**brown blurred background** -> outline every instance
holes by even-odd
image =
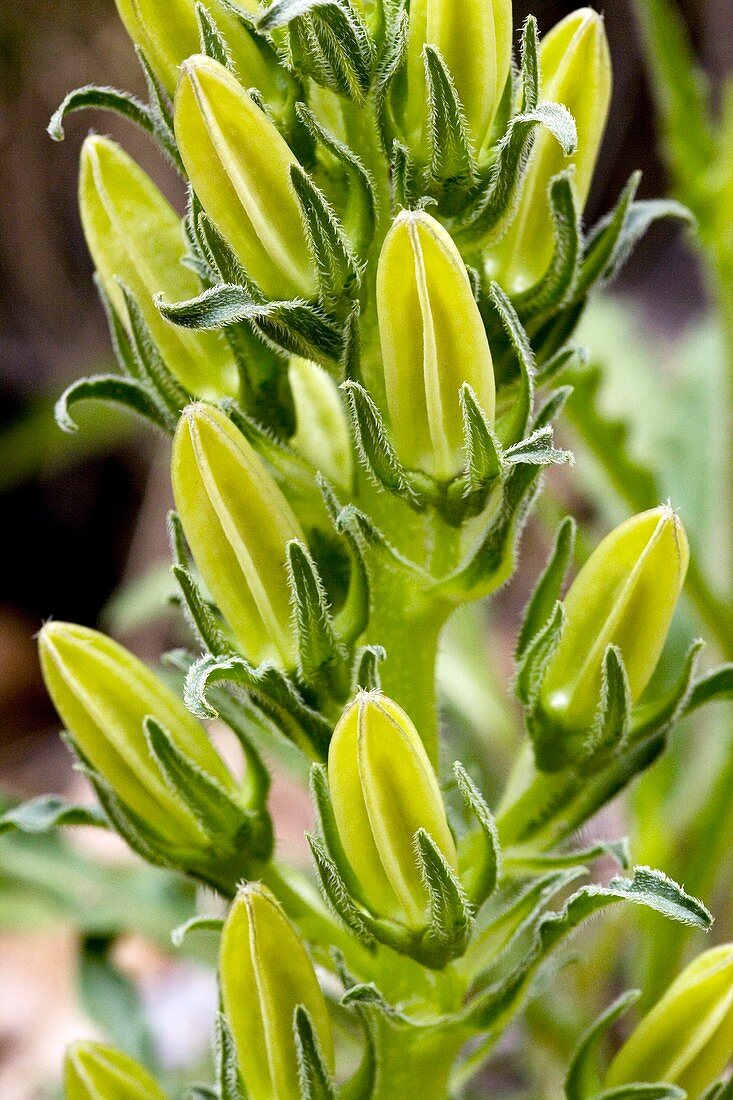
[[[74,115],[66,122],[66,142],[55,146],[44,132],[50,115],[69,88],[92,81],[143,92],[141,75],[111,0],[0,0],[0,541],[0,787],[15,797],[68,786],[70,766],[56,739],[57,722],[42,690],[32,635],[49,615],[95,625],[118,587],[166,559],[164,517],[167,500],[164,445],[126,418],[80,413],[81,432],[63,437],[53,424],[52,403],[70,379],[108,367],[111,359],[103,315],[95,293],[76,208],[77,157],[82,136],[93,126],[118,138],[180,205],[182,193],[144,136],[111,116]],[[74,1031],[76,1012],[67,957],[67,932],[46,940],[17,936],[0,944],[0,1095],[6,1100],[34,1100],[38,1062],[52,1064],[63,1038]],[[600,174],[588,210],[589,222],[610,207],[633,167],[644,169],[643,196],[665,194],[665,175],[655,151],[654,119],[633,19],[626,0],[607,0],[604,9],[615,65],[615,97]],[[705,306],[696,264],[679,230],[665,223],[643,243],[613,293],[641,298],[652,324],[683,325]],[[713,79],[733,67],[731,0],[679,0],[701,58]],[[515,3],[517,27],[530,9],[539,16],[542,31],[577,5],[558,0]],[[157,621],[153,631],[136,629],[133,641],[138,651],[153,657],[169,640],[167,626]],[[46,1044],[29,1039],[45,1018]],[[40,970],[44,976],[35,986],[29,976]]]

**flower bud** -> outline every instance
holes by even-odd
[[[410,6],[407,57],[407,75],[408,87],[406,113],[408,143],[422,161],[428,156],[426,131],[428,98],[423,50],[426,44],[438,49],[452,77],[462,104],[475,153],[479,155],[486,142],[510,72],[512,51],[512,0],[412,0]]]
[[[301,213],[290,178],[290,169],[298,162],[283,138],[233,75],[219,63],[201,54],[184,61],[175,101],[175,131],[181,156],[198,198],[259,288],[271,299],[314,298],[317,293],[317,281]]]
[[[733,1054],[733,944],[727,944],[707,951],[695,959],[675,980],[661,999],[641,1022],[613,1060],[605,1082],[607,1088],[635,1082],[663,1082],[677,1085],[686,1090],[688,1100],[696,1100],[726,1069]]]
[[[649,681],[658,662],[685,579],[689,558],[688,540],[680,520],[668,504],[628,519],[600,543],[573,583],[565,599],[566,623],[558,646],[546,670],[540,693],[541,710],[552,722],[569,731],[587,732],[592,726],[601,694],[604,653],[611,644],[620,649],[627,673],[632,700],[636,702]]]
[[[611,59],[602,16],[589,8],[581,8],[558,23],[542,41],[540,55],[543,100],[564,104],[573,116],[577,127],[577,153],[568,159],[554,138],[545,128],[538,130],[523,185],[518,209],[507,234],[502,239],[489,262],[489,270],[509,293],[520,292],[535,284],[547,270],[554,250],[554,229],[548,197],[550,181],[570,165],[574,166],[574,188],[580,210],[585,206],[609,111],[612,87]]]
[[[377,302],[387,404],[391,423],[392,437],[398,456],[407,467],[419,469],[439,479],[449,479],[460,472],[464,464],[464,435],[459,393],[462,383],[470,383],[487,418],[493,422],[495,410],[495,387],[492,359],[485,331],[463,260],[447,231],[427,213],[404,210],[396,218],[384,242],[377,271]]]
[[[181,63],[200,49],[200,33],[194,0],[178,0],[162,5],[154,0],[115,0],[119,15],[132,40],[142,49],[154,72],[170,95],[175,91]],[[207,7],[225,38],[238,74],[247,86],[256,86],[266,97],[274,84],[274,78],[268,69],[259,50],[233,14],[218,0],[207,0]],[[240,6],[253,13],[258,10],[257,0],[240,0]]]
[[[240,1075],[251,1100],[297,1100],[301,1095],[294,1029],[294,1010],[301,1005],[308,1012],[326,1064],[332,1071],[334,1058],[332,1033],[327,1007],[312,964],[300,938],[269,890],[257,882],[242,887],[231,909],[223,930],[220,951],[220,979],[223,1007],[237,1052]]]
[[[407,715],[396,703],[377,693],[362,692],[345,712],[336,727],[328,753],[328,777],[334,815],[341,846],[362,892],[361,900],[375,916],[394,920],[416,930],[424,929],[428,894],[418,866],[414,841],[417,830],[425,829],[453,869],[458,868],[455,844],[449,828],[437,780],[418,733]]]
[[[313,466],[339,487],[349,491],[353,485],[354,463],[348,421],[337,387],[332,378],[318,365],[305,359],[295,358],[290,361],[288,372],[295,408],[297,429],[289,444],[300,452]]]
[[[166,1100],[166,1095],[149,1072],[132,1058],[113,1048],[96,1042],[75,1042],[67,1049],[64,1067],[64,1100]]]
[[[218,396],[237,393],[237,374],[233,358],[226,345],[215,333],[195,332],[171,325],[161,317],[152,299],[158,291],[173,302],[188,299],[200,294],[200,284],[194,273],[181,262],[186,251],[180,218],[143,170],[114,141],[94,135],[87,138],[82,149],[79,188],[81,219],[88,247],[104,289],[123,323],[127,323],[127,307],[117,279],[121,279],[136,296],[148,327],[169,369],[190,391],[198,395]]]
[[[170,790],[153,759],[144,731],[144,720],[151,715],[166,730],[177,749],[236,799],[239,789],[204,731],[176,696],[142,662],[113,640],[87,627],[55,621],[46,623],[39,634],[40,660],[46,687],[58,712],[84,756],[108,783],[122,803],[138,816],[166,849],[199,848],[203,836],[192,815]]]
[[[212,405],[194,404],[183,411],[174,440],[172,463],[173,492],[180,518],[195,561],[205,583],[248,658],[256,663],[273,658],[287,668],[296,664],[296,643],[292,625],[291,601],[286,568],[286,548],[291,539],[305,540],[295,515],[257,453],[222,411]]]

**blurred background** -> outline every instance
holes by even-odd
[[[142,77],[111,0],[0,0],[0,556],[0,791],[6,800],[78,788],[40,679],[33,635],[48,616],[102,626],[150,659],[179,640],[176,614],[167,610],[167,547],[164,518],[169,502],[166,443],[125,416],[81,410],[77,435],[61,435],[53,420],[53,401],[73,378],[111,368],[111,352],[76,209],[77,158],[81,140],[91,126],[117,137],[182,209],[181,189],[139,132],[110,116],[74,115],[66,122],[66,141],[55,146],[44,132],[51,114],[69,88],[94,81],[143,93]],[[71,1036],[122,1033],[131,1051],[162,1062],[173,1075],[205,1056],[215,992],[203,944],[201,958],[174,959],[167,948],[169,929],[191,911],[193,893],[124,859],[113,844],[98,852],[88,837],[28,844],[17,838],[0,838],[0,1095],[5,1100],[33,1100],[54,1095],[61,1050]],[[687,348],[703,348],[708,304],[699,264],[685,232],[670,221],[652,230],[611,292],[587,322],[586,343],[614,349],[620,373],[644,359],[649,401]],[[590,223],[612,206],[633,167],[643,169],[642,197],[668,193],[636,24],[626,0],[607,0],[604,9],[615,67],[615,100],[586,221]],[[730,0],[679,0],[695,46],[715,88],[733,65]],[[543,557],[544,537],[537,528],[537,539],[526,538],[523,572],[494,611],[492,668],[473,672],[488,679],[510,672],[512,631],[533,573]],[[604,524],[592,480],[564,477],[555,488],[591,526]],[[577,5],[556,0],[516,1],[516,26],[532,9],[545,30]],[[299,837],[306,807],[285,787],[281,831]],[[493,700],[483,698],[499,741],[512,720],[501,689]],[[133,1006],[141,997],[146,1009],[146,1027],[132,1026]],[[86,873],[73,883],[67,869],[84,865]],[[125,934],[143,921],[146,937]],[[696,378],[707,385],[702,357]],[[701,523],[700,501],[688,492]]]

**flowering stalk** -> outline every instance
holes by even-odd
[[[515,687],[529,734],[503,791],[493,745],[461,737],[472,767],[455,762],[450,728],[440,729],[435,664],[445,625],[458,608],[489,596],[510,579],[544,468],[572,462],[553,437],[569,388],[556,385],[573,360],[572,333],[594,284],[611,278],[652,216],[678,214],[678,206],[635,204],[633,178],[610,216],[587,232],[581,222],[611,97],[610,61],[602,18],[588,8],[574,12],[541,40],[531,17],[513,58],[510,3],[415,0],[404,6],[365,0],[279,0],[269,5],[118,0],[149,81],[148,104],[106,87],[70,93],[50,127],[60,138],[65,114],[91,104],[119,110],[141,125],[185,178],[189,201],[175,210],[120,147],[93,135],[82,148],[81,216],[108,312],[121,373],[74,382],[56,408],[67,430],[74,402],[97,398],[125,405],[171,435],[173,569],[190,629],[188,648],[172,656],[184,700],[117,643],[85,628],[49,622],[39,636],[45,680],[99,805],[73,808],[53,798],[9,811],[2,828],[78,823],[115,828],[141,857],[207,883],[229,902],[220,928],[216,1085],[193,1090],[204,1097],[438,1099],[453,1095],[511,1027],[531,990],[551,973],[555,953],[584,920],[626,899],[703,930],[713,921],[705,906],[658,870],[630,867],[627,845],[610,840],[581,850],[569,839],[661,754],[675,720],[730,690],[729,667],[696,677],[697,642],[661,689],[654,678],[688,571],[689,549],[680,520],[666,504],[628,519],[601,542],[563,595],[575,524],[564,520],[517,637]],[[612,1062],[606,1085],[703,1088],[730,1051],[727,958],[715,954],[684,974]],[[278,736],[309,763],[316,825],[308,840],[320,889],[274,853],[267,794]],[[158,1094],[143,1070],[108,1048],[74,1047],[67,1062],[70,1096]],[[197,721],[216,718],[230,726],[244,750],[245,778],[236,780]],[[591,1100],[593,1037],[568,1071],[568,1100]],[[574,880],[600,855],[615,858],[621,873],[580,887]],[[490,774],[496,815],[475,780]]]

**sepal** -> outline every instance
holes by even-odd
[[[528,647],[549,620],[560,597],[568,568],[573,557],[576,531],[576,526],[572,517],[566,517],[559,526],[551,553],[544,570],[538,579],[525,611],[518,638],[515,654],[516,661],[521,661]]]
[[[423,55],[425,68],[429,118],[427,133],[427,141],[429,152],[428,176],[431,189],[447,189],[450,198],[455,199],[456,192],[466,195],[473,185],[476,168],[464,109],[452,77],[439,50],[433,46],[426,44]]]
[[[478,827],[464,837],[458,846],[460,880],[470,902],[477,909],[492,895],[498,884],[501,872],[502,856],[498,833],[493,816],[482,795],[462,765],[457,761],[453,768],[457,784],[468,812],[475,820]]]
[[[321,579],[311,556],[304,544],[296,540],[289,543],[287,550],[288,571],[299,652],[298,675],[309,688],[344,697],[346,692],[346,651],[336,633],[329,603]]]
[[[473,927],[473,910],[457,875],[427,831],[419,828],[414,837],[416,857],[429,897],[429,920],[416,955],[423,964],[434,969],[441,969],[452,959],[463,955]]]
[[[290,170],[290,177],[296,197],[300,206],[312,258],[318,274],[320,300],[326,309],[333,309],[343,298],[350,299],[354,297],[359,285],[361,274],[360,268],[344,229],[326,198],[307,173],[298,165],[293,165]]]
[[[332,1076],[326,1062],[311,1018],[306,1008],[299,1004],[294,1011],[293,1026],[299,1073],[299,1087],[302,1100],[335,1100],[336,1092]]]

